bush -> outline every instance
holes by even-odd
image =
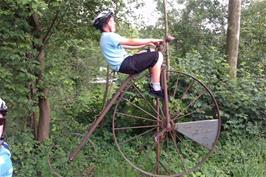
[[[201,169],[198,173],[203,174],[200,176],[213,177],[217,177],[215,176],[224,177],[228,177],[232,176],[237,177],[264,177],[266,174],[265,166],[266,164],[266,142],[264,138],[249,138],[242,136],[238,137],[233,137],[227,138],[223,137],[221,142],[217,149],[216,153],[212,156],[209,159],[206,163]]]
[[[238,77],[237,80],[230,80],[228,76],[227,64],[224,58],[217,49],[213,47],[210,47],[202,54],[196,51],[192,53],[187,53],[186,58],[177,58],[178,68],[183,71],[194,75],[205,83],[213,92],[218,102],[220,109],[223,122],[223,128],[230,133],[237,134],[239,135],[245,133],[252,135],[265,134],[266,117],[265,106],[265,82],[262,75],[260,76],[255,76],[249,73],[240,69],[239,73],[241,77]]]
[[[103,104],[103,98],[104,90],[99,87],[94,88],[96,89],[92,89],[88,91],[84,91],[69,105],[65,107],[65,111],[69,116],[74,117],[74,118],[77,122],[87,124],[91,123],[100,112],[102,108]]]

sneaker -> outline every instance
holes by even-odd
[[[164,96],[164,94],[162,90],[157,91],[156,92],[150,84],[149,85],[149,93],[154,96],[159,98],[163,98]]]

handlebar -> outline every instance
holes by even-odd
[[[165,44],[168,43],[173,42],[171,41],[175,40],[175,37],[174,37],[170,35],[169,35],[165,37],[163,41],[159,43],[157,47],[154,49],[157,51],[164,52],[165,50]]]
[[[174,38],[176,37],[174,37],[170,35],[169,35],[165,37],[164,41],[168,43],[176,39]]]

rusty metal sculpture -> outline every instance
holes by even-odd
[[[163,100],[158,99],[154,99],[145,91],[147,83],[147,78],[145,74],[133,78],[127,83],[127,87],[123,90],[118,98],[113,115],[113,133],[116,145],[118,149],[127,162],[136,169],[149,176],[182,176],[198,169],[201,164],[208,158],[213,151],[217,143],[220,132],[221,122],[217,103],[211,92],[203,83],[192,76],[181,72],[168,71],[163,67],[163,87],[165,96]],[[165,81],[168,74],[169,80]],[[134,152],[131,151],[134,147]]]
[[[126,161],[133,167],[143,173],[150,176],[181,176],[196,170],[209,156],[213,151],[219,137],[221,122],[217,103],[212,93],[201,81],[190,75],[180,72],[172,71],[168,71],[166,66],[163,66],[161,77],[162,87],[164,91],[164,99],[154,98],[148,94],[147,89],[149,74],[145,72],[138,75],[129,75],[102,111],[97,119],[92,123],[90,128],[83,138],[78,146],[70,154],[69,159],[73,160],[102,121],[113,105],[115,105],[113,116],[112,130],[116,146]],[[166,37],[165,43],[174,39]],[[135,149],[134,153],[131,149]]]
[[[78,146],[70,153],[69,159],[74,160],[77,155],[109,111],[114,104],[114,108],[112,126],[112,130],[115,143],[119,151],[123,157],[132,167],[146,175],[158,177],[175,177],[185,175],[198,169],[207,159],[213,151],[218,141],[220,133],[221,122],[217,103],[211,91],[200,81],[191,75],[180,72],[168,70],[169,64],[167,43],[175,39],[168,35],[167,17],[166,19],[166,36],[165,40],[157,50],[166,51],[166,65],[162,66],[161,83],[165,98],[161,99],[152,97],[147,92],[149,74],[146,72],[136,75],[130,75],[122,83],[118,90],[107,104],[98,117],[91,125],[90,129],[85,135]],[[165,18],[166,16],[166,9],[165,7]]]

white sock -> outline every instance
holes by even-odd
[[[160,91],[161,89],[160,83],[152,83],[152,86],[155,91]]]

